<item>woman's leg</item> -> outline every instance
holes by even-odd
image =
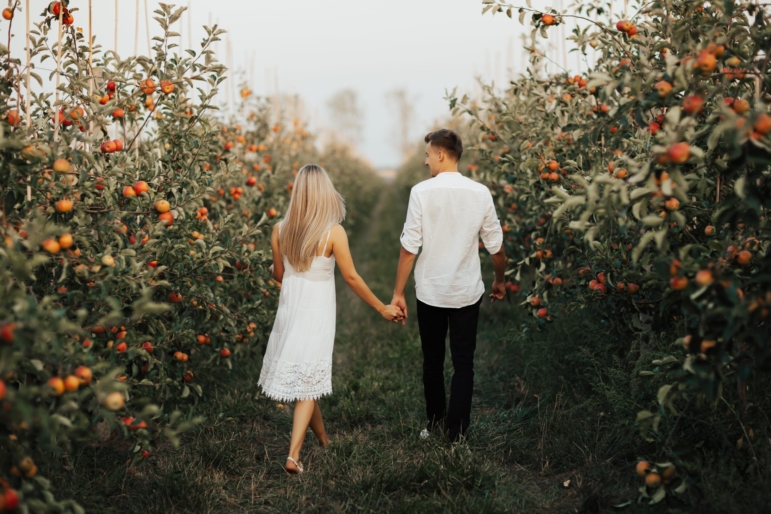
[[[300,463],[300,451],[305,438],[308,427],[314,411],[315,400],[304,400],[295,402],[292,432],[289,453],[288,455]],[[286,462],[287,468],[294,469],[294,465],[289,461]]]
[[[329,439],[325,430],[321,411],[317,401],[314,401],[314,408],[312,416],[310,420],[310,427],[322,447],[323,447],[329,444]]]

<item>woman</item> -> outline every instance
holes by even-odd
[[[336,190],[324,169],[316,165],[307,165],[300,169],[294,182],[292,197],[285,218],[274,227],[271,240],[273,255],[273,278],[282,284],[275,321],[264,358],[259,383],[266,395],[277,401],[295,401],[293,426],[289,452],[284,469],[291,473],[304,473],[300,452],[309,425],[322,447],[329,443],[317,399],[332,392],[331,375],[336,312],[334,269],[336,261],[345,281],[354,292],[389,321],[401,321],[403,314],[400,308],[383,304],[371,291],[356,271],[352,259],[345,230],[340,225],[345,216],[344,200]]]

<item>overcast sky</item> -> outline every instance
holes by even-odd
[[[329,124],[326,102],[336,92],[347,87],[356,91],[364,111],[364,132],[359,151],[378,167],[398,166],[400,156],[391,136],[394,119],[385,100],[386,92],[403,87],[416,99],[416,118],[413,128],[415,140],[419,140],[432,123],[448,114],[445,90],[458,86],[460,91],[471,91],[475,76],[504,81],[509,68],[519,71],[524,63],[521,36],[524,28],[502,14],[481,16],[481,0],[189,0],[180,0],[177,5],[190,5],[190,18],[185,14],[176,28],[182,35],[183,45],[187,48],[191,25],[193,46],[197,49],[204,34],[202,26],[212,20],[228,31],[234,67],[245,69],[257,94],[273,93],[277,83],[280,93],[299,94],[307,107],[309,117],[316,129]],[[134,53],[137,0],[119,0],[118,52],[123,57]],[[114,46],[115,0],[93,0],[94,31],[103,46],[110,49]],[[147,54],[144,7],[145,1],[151,13],[157,6],[157,0],[140,0],[139,53]],[[87,32],[88,0],[72,0],[71,6],[80,8],[74,24]],[[14,46],[23,46],[23,16],[18,16],[14,28]],[[43,0],[30,0],[33,22],[48,2]],[[561,0],[533,0],[534,7],[559,6]],[[217,49],[224,63],[227,42],[223,40]],[[573,53],[567,58],[572,68],[578,68],[578,58]],[[156,23],[150,19],[150,34],[160,33]],[[554,49],[554,58],[561,58],[561,49]]]

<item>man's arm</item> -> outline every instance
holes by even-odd
[[[502,300],[505,296],[506,292],[505,285],[505,270],[507,262],[507,258],[505,254],[504,245],[501,244],[500,249],[495,253],[491,255],[494,268],[495,277],[492,287],[491,302],[498,300]]]
[[[400,308],[404,314],[405,320],[408,316],[407,307],[404,291],[415,260],[415,255],[402,247],[400,251],[400,256],[397,270],[396,283],[391,304]],[[402,323],[406,324],[403,318]]]
[[[491,254],[495,272],[495,276],[492,288],[491,301],[501,300],[505,297],[506,291],[504,283],[505,279],[505,269],[507,262],[503,241],[503,234],[501,226],[491,194],[487,190],[486,206],[486,210],[483,224],[480,231],[481,238],[486,248]]]
[[[407,317],[407,306],[404,294],[405,287],[414,263],[415,257],[423,243],[422,224],[422,207],[418,198],[413,189],[410,194],[405,225],[400,240],[401,244],[400,255],[393,298],[391,304],[400,308],[404,314],[403,326]]]

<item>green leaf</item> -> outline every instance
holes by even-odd
[[[666,489],[664,485],[660,485],[657,489],[652,496],[649,505],[652,505],[658,503],[663,500],[666,496]]]
[[[646,216],[641,220],[645,226],[652,227],[661,225],[665,220],[656,214],[651,214]]]
[[[659,404],[663,406],[668,395],[673,386],[674,385],[668,384],[659,388],[657,395],[657,397]]]

